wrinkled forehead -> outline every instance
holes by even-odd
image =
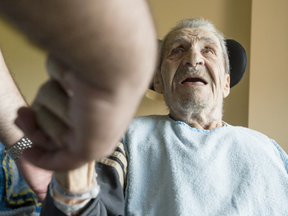
[[[221,49],[221,46],[219,40],[215,34],[205,29],[197,28],[185,28],[174,31],[170,36],[169,36],[164,46],[166,51],[172,46],[176,43],[181,42],[187,42],[191,44],[202,43],[206,43],[212,45]]]

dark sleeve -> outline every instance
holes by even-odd
[[[110,157],[102,159],[100,162],[96,163],[95,167],[97,175],[97,181],[100,187],[100,192],[97,197],[90,202],[88,208],[80,216],[124,216],[124,181],[126,177],[127,162],[125,154],[122,149],[118,146],[116,150]],[[43,204],[41,212],[41,216],[64,216],[66,215],[55,206],[52,198],[48,192],[45,200]]]

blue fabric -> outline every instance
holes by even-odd
[[[288,189],[287,154],[273,141],[261,133],[242,127],[236,127],[229,125],[211,130],[201,130],[193,128],[182,122],[173,121],[169,116],[150,116],[134,118],[123,140],[128,157],[128,171],[126,192],[126,204],[125,215],[151,215],[212,216],[217,215],[226,216],[242,215],[249,216],[278,216],[288,215]]]
[[[41,208],[39,204],[35,194],[29,187],[21,176],[14,161],[7,154],[3,145],[0,142],[0,159],[1,163],[0,176],[0,216],[3,215],[7,216],[14,215],[25,212],[29,215],[39,215]]]
[[[285,151],[273,140],[271,140],[272,142],[278,150],[282,160],[284,164],[288,174],[288,157]]]

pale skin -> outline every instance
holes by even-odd
[[[155,69],[156,59],[156,35],[148,6],[145,0],[132,0],[124,1],[114,0],[82,1],[72,0],[46,1],[28,0],[24,1],[0,1],[0,11],[13,22],[33,40],[50,52],[56,62],[68,69],[69,73],[57,78],[51,77],[61,83],[66,82],[73,93],[73,97],[68,97],[67,107],[49,107],[58,98],[49,96],[49,82],[44,85],[33,106],[34,110],[23,108],[19,110],[17,124],[23,131],[35,144],[35,148],[24,152],[24,156],[34,164],[46,169],[57,170],[65,170],[74,169],[88,162],[99,159],[110,154],[114,149],[118,140],[125,131],[136,110],[139,103],[149,84]],[[45,120],[50,119],[56,114],[64,123],[56,130],[55,122]],[[40,93],[50,98],[40,102]]]

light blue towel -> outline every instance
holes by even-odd
[[[14,161],[9,157],[4,149],[4,147],[0,142],[0,159],[1,163],[0,176],[0,216],[10,216],[19,214],[24,212],[28,215],[34,216],[39,215],[41,208],[40,204],[39,204],[35,194],[29,187],[20,175],[16,165]]]
[[[261,133],[242,127],[234,127],[229,125],[211,130],[201,130],[192,128],[182,122],[174,121],[167,116],[149,116],[147,117],[139,117],[133,120],[123,140],[128,156],[128,173],[126,193],[126,215],[184,216],[226,216],[240,215],[245,216],[278,216],[288,215],[288,189],[287,156],[284,151],[280,151],[277,144]]]

